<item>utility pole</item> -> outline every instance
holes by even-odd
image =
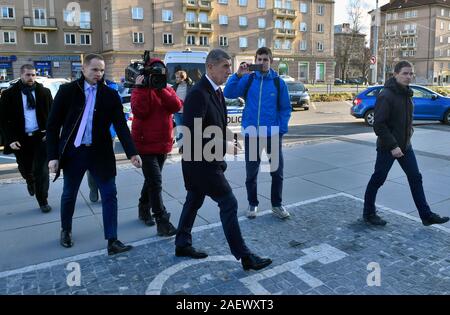
[[[372,83],[376,84],[378,80],[377,79],[377,75],[378,57],[377,59],[378,53],[378,35],[379,19],[378,4],[378,0],[376,0],[375,19],[375,23],[374,36],[373,40],[374,42],[372,55],[376,57],[376,61],[372,70]]]

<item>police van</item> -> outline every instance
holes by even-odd
[[[198,82],[202,76],[206,71],[206,58],[209,52],[205,51],[192,51],[189,49],[182,51],[170,51],[166,53],[164,60],[166,66],[167,72],[168,84],[175,85],[175,73],[180,70],[184,70],[192,81]],[[228,120],[228,127],[235,133],[239,133],[241,128],[242,115],[244,103],[242,99],[226,99]]]

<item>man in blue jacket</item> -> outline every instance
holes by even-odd
[[[272,210],[275,215],[282,219],[287,219],[291,215],[282,205],[283,171],[282,138],[288,131],[288,124],[291,113],[291,106],[287,87],[285,83],[271,67],[273,60],[271,49],[263,46],[256,51],[255,64],[260,65],[258,70],[251,72],[247,63],[242,63],[237,72],[229,79],[224,91],[224,96],[228,98],[242,97],[246,101],[242,119],[243,134],[245,138],[246,184],[249,205],[247,217],[255,219],[258,205],[257,192],[257,177],[261,160],[261,153],[264,148],[269,158],[271,178],[272,176],[271,196]]]

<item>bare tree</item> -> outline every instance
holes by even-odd
[[[364,45],[360,47],[361,40],[364,41],[361,37],[361,31],[363,27],[362,19],[365,13],[361,0],[350,0],[350,1],[347,7],[347,13],[350,24],[350,29],[341,32],[345,33],[340,37],[341,39],[337,44],[336,50],[335,50],[336,66],[339,76],[343,80],[348,79],[350,66],[356,66],[358,69],[361,62],[361,59],[364,54]],[[363,72],[360,76],[365,76]]]

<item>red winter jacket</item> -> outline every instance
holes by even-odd
[[[167,87],[161,90],[151,88],[134,88],[131,95],[131,107],[134,116],[132,126],[132,130],[131,134],[138,151],[140,155],[151,154],[164,154],[169,153],[172,149],[173,141],[172,134],[173,128],[172,115],[180,110],[182,106],[182,102],[177,96],[175,91],[171,87]]]

